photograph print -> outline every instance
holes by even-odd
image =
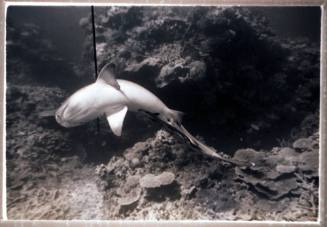
[[[9,5],[6,14],[6,136],[5,140],[7,216],[11,220],[166,220],[318,221],[319,193],[319,113],[320,91],[320,7],[145,6],[63,6]]]

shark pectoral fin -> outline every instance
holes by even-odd
[[[117,136],[121,136],[121,135],[123,124],[124,119],[126,115],[128,109],[127,106],[124,106],[122,109],[115,113],[110,115],[107,115],[107,120],[113,133]]]

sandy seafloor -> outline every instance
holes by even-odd
[[[256,164],[248,168],[236,167],[228,163],[205,156],[198,151],[191,149],[185,142],[156,124],[139,115],[128,113],[121,138],[114,136],[103,118],[75,128],[63,128],[51,117],[46,118],[38,116],[41,111],[57,108],[64,99],[76,89],[93,81],[92,64],[90,18],[81,16],[78,26],[86,33],[82,41],[83,53],[80,64],[68,62],[61,57],[51,39],[38,24],[28,23],[17,25],[15,20],[8,26],[6,146],[7,168],[7,210],[9,219],[94,219],[98,220],[117,219],[147,220],[152,219],[167,220],[260,220],[315,221],[318,215],[319,87],[319,46],[309,38],[298,37],[282,38],[276,34],[265,17],[248,9],[240,8],[171,8],[114,7],[96,9],[97,49],[99,67],[108,62],[115,63],[118,77],[137,82],[155,93],[170,107],[186,113],[183,124],[204,143],[214,147],[224,156]]]

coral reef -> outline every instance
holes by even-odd
[[[275,35],[266,19],[252,12],[250,8],[228,7],[101,7],[96,10],[96,40],[99,68],[108,62],[114,63],[117,77],[134,81],[154,92],[170,107],[186,112],[183,123],[198,139],[218,150],[222,154],[253,164],[248,167],[234,166],[226,162],[212,159],[189,147],[184,141],[141,116],[130,114],[126,117],[122,136],[118,138],[114,136],[103,118],[79,127],[67,129],[60,127],[52,117],[41,117],[41,111],[56,109],[73,88],[94,80],[90,52],[92,44],[90,17],[81,18],[80,25],[88,35],[85,40],[84,65],[77,68],[58,58],[50,41],[42,36],[37,25],[26,25],[19,29],[9,25],[7,40],[7,72],[6,115],[7,202],[8,218],[13,219],[150,219],[261,220],[316,221],[318,214],[318,177],[319,73],[319,46],[304,39],[281,39]]]
[[[188,149],[188,147],[174,139],[168,132],[160,129],[155,136],[124,151],[123,155],[112,159],[106,165],[102,164],[98,166],[97,171],[99,179],[98,184],[104,191],[107,204],[105,206],[106,214],[111,219],[185,219],[264,220],[314,220],[317,214],[318,194],[318,145],[318,138],[317,133],[307,139],[311,142],[311,150],[302,149],[297,151],[290,147],[276,147],[271,151],[256,151],[252,149],[241,149],[235,152],[234,160],[247,161],[255,163],[252,167],[234,167],[227,163],[209,159],[194,151]],[[138,159],[139,165],[133,166],[130,161]]]
[[[250,185],[255,190],[271,200],[277,200],[290,194],[298,194],[299,183],[304,184],[311,182],[315,182],[314,185],[318,186],[318,146],[318,135],[316,134],[308,138],[302,138],[295,141],[292,148],[275,148],[270,152],[257,152],[251,149],[239,150],[236,153],[234,157],[238,160],[246,161],[255,163],[255,165],[249,168],[243,170],[237,167],[236,170],[237,179]],[[298,147],[299,143],[303,145],[303,141],[305,141],[305,146]],[[315,199],[318,199],[317,194]]]

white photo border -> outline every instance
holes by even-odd
[[[326,10],[327,4],[327,0],[133,0],[51,0],[47,1],[37,0],[13,0],[9,1],[5,0],[0,0],[0,69],[1,73],[0,84],[0,123],[1,127],[0,132],[0,179],[0,226],[7,227],[41,227],[45,226],[54,227],[64,226],[71,227],[88,227],[121,226],[125,227],[168,226],[175,226],[192,227],[199,226],[212,227],[216,226],[231,227],[280,227],[284,226],[291,227],[322,227],[327,226],[327,205],[326,201],[327,191],[327,170],[326,166],[327,162],[327,96],[327,14]],[[5,98],[6,86],[6,70],[5,66],[6,50],[5,42],[6,38],[6,10],[9,5],[30,5],[65,6],[88,6],[93,5],[97,6],[104,5],[156,5],[167,6],[171,5],[182,6],[211,6],[215,5],[220,6],[315,6],[321,6],[321,21],[320,72],[320,123],[319,134],[320,138],[319,167],[319,212],[317,221],[304,222],[250,221],[211,221],[203,220],[189,221],[185,220],[179,221],[129,221],[122,220],[118,221],[102,220],[8,220],[6,213],[6,155],[5,151],[6,133],[5,123],[6,109],[6,102]]]

